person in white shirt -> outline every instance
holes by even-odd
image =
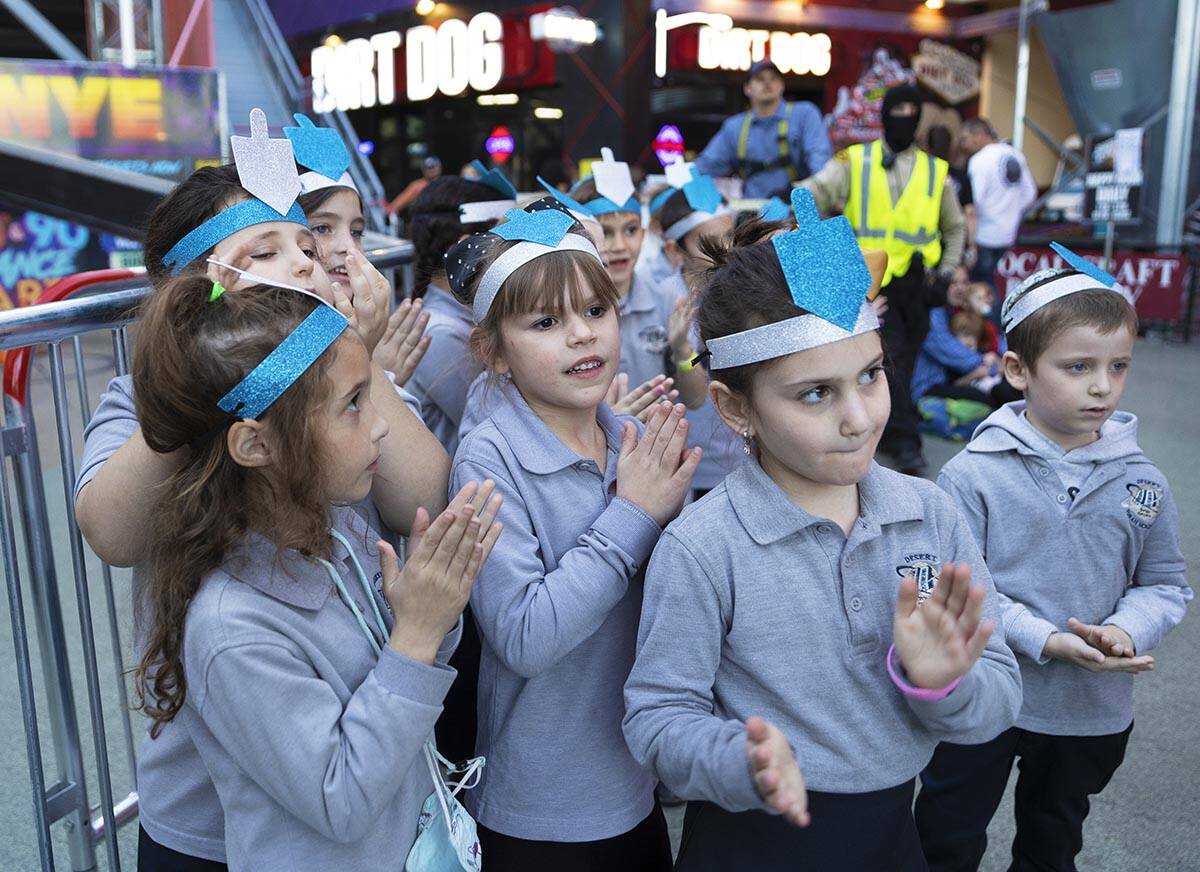
[[[994,274],[1000,258],[1014,244],[1023,212],[1036,200],[1037,188],[1023,154],[1008,143],[1000,141],[989,121],[981,117],[964,121],[958,141],[963,152],[969,155],[968,172],[977,218],[974,264],[971,271],[971,280],[994,282]],[[965,259],[970,263],[970,251]]]

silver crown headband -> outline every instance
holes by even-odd
[[[1128,301],[1130,297],[1121,285],[1105,286],[1091,275],[1072,273],[1048,281],[1015,297],[1014,302],[1002,314],[1002,323],[1005,333],[1009,332],[1039,309],[1059,299],[1075,293],[1094,290],[1107,290],[1118,294]],[[1037,280],[1036,274],[1030,280]]]
[[[710,369],[719,370],[757,363],[839,341],[876,330],[881,325],[871,304],[863,302],[852,330],[847,330],[817,315],[806,314],[722,337],[708,339],[705,344],[711,356]]]
[[[1029,277],[1007,297],[1001,311],[1001,321],[1006,334],[1040,308],[1073,293],[1092,290],[1107,290],[1118,294],[1132,305],[1134,301],[1132,295],[1110,274],[1077,253],[1056,242],[1050,242],[1050,248],[1077,273],[1046,279],[1065,271],[1055,268],[1041,271]],[[1023,289],[1032,285],[1038,285],[1027,291]]]
[[[555,246],[529,241],[520,241],[498,257],[490,264],[478,283],[472,306],[474,320],[478,323],[484,319],[504,283],[517,269],[542,256],[558,251],[576,250],[586,254],[603,263],[592,241],[576,233],[566,233]]]

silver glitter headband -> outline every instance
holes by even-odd
[[[807,314],[722,337],[706,340],[706,348],[711,355],[710,370],[721,370],[760,362],[825,345],[878,329],[879,321],[870,303],[864,302],[852,331],[848,331],[816,315]]]
[[[488,268],[478,283],[473,302],[473,316],[476,323],[481,322],[486,316],[500,289],[509,276],[522,266],[542,256],[558,251],[576,250],[589,255],[602,263],[599,254],[591,241],[578,234],[567,232],[556,246],[551,246],[529,241],[521,241],[500,255]]]
[[[350,189],[358,193],[358,189],[349,172],[343,172],[337,180],[315,171],[308,171],[299,176],[302,188],[302,194],[306,194],[332,187],[341,187]]]
[[[714,213],[699,211],[691,213],[664,230],[663,234],[666,239],[677,241],[692,230],[713,219],[733,213],[729,207],[723,205]]]
[[[459,222],[465,224],[473,224],[491,220],[498,220],[505,217],[506,213],[517,206],[517,201],[513,199],[500,199],[502,200],[479,201],[461,204],[459,208]]]
[[[1039,309],[1063,297],[1083,291],[1096,290],[1110,291],[1118,294],[1128,301],[1130,297],[1121,285],[1107,287],[1091,276],[1084,274],[1071,274],[1056,279],[1052,279],[1017,297],[1010,308],[1002,314],[1002,325],[1006,334]]]

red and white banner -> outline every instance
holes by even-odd
[[[1184,297],[1188,286],[1188,264],[1186,256],[1122,251],[1115,251],[1112,273],[1121,284],[1132,291],[1138,316],[1142,319],[1173,322],[1182,319]],[[995,276],[995,284],[1002,296],[1030,275],[1041,270],[1067,266],[1060,257],[1048,248],[1013,247],[1000,259]],[[1099,253],[1079,252],[1087,259],[1099,265],[1103,257]]]

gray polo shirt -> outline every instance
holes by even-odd
[[[981,424],[967,448],[944,466],[938,482],[958,504],[991,569],[1002,607],[1006,637],[1018,659],[1024,681],[1024,702],[1017,724],[1025,729],[1053,735],[1108,735],[1123,731],[1133,721],[1133,673],[1095,673],[1041,656],[1047,639],[1055,631],[1066,631],[1070,616],[1090,624],[1114,623],[1129,633],[1139,654],[1150,652],[1183,617],[1192,595],[1180,546],[1178,513],[1166,479],[1138,447],[1136,417],[1117,411],[1102,427],[1100,440],[1069,452],[1045,450],[1045,439],[1024,416],[1024,401],[1003,406]],[[1091,464],[1079,488],[1063,481],[1059,472],[1065,464]]]
[[[470,310],[457,301],[446,289],[430,284],[424,297],[424,310],[430,314],[425,334],[431,338],[429,348],[406,385],[421,402],[421,417],[452,457],[459,441],[459,428],[467,398],[469,387],[482,368],[470,348],[469,338],[473,325]]]
[[[493,479],[505,501],[499,515],[505,529],[472,590],[471,607],[483,641],[479,680],[477,752],[489,758],[482,782],[465,800],[477,820],[490,829],[524,839],[576,842],[602,839],[628,832],[649,814],[653,805],[655,778],[632,758],[621,733],[622,688],[632,662],[641,600],[641,570],[661,532],[659,526],[635,504],[614,495],[622,420],[602,404],[596,417],[609,443],[605,470],[567,448],[531,410],[512,385],[502,390],[490,416],[462,440],[452,468],[451,492],[470,480]]]
[[[157,739],[143,738],[138,752],[136,779],[139,796],[139,822],[155,842],[183,854],[221,862],[226,860],[223,815],[215,789],[195,746],[185,728],[176,720],[164,725]],[[83,451],[75,495],[94,478],[103,464],[133,436],[139,427],[132,392],[132,377],[127,375],[115,378],[110,382],[85,430]],[[145,567],[139,565],[132,568],[132,603],[134,622],[134,662],[139,662],[149,631],[151,618],[143,608],[148,578]]]
[[[755,790],[747,760],[744,721],[760,715],[781,729],[791,743],[810,790],[855,794],[894,786],[913,778],[928,762],[939,739],[983,743],[1013,724],[1020,702],[1020,677],[1014,657],[996,631],[980,659],[948,697],[934,703],[907,699],[890,680],[886,670],[898,586],[903,575],[914,572],[926,590],[933,589],[942,561],[970,563],[975,581],[989,588],[985,615],[996,616],[996,603],[987,570],[963,519],[935,485],[874,466],[859,486],[861,511],[848,539],[837,524],[797,508],[755,462],[746,462],[667,527],[648,567],[636,662],[626,684],[624,732],[635,757],[650,766],[670,790],[682,799],[706,799],[732,811],[766,808]]]
[[[629,293],[618,302],[621,342],[620,372],[628,373],[630,388],[635,387],[660,374],[668,373],[669,345],[669,321],[677,296],[672,290],[655,284],[641,271],[635,270]]]
[[[422,754],[456,672],[446,664],[461,632],[461,623],[445,640],[433,666],[406,658],[385,645],[377,656],[323,566],[292,551],[282,552],[257,534],[250,534],[224,564],[206,576],[189,607],[183,644],[188,696],[178,719],[192,737],[224,808],[226,845],[230,870],[371,870],[400,865],[412,845],[422,805],[434,787]],[[382,528],[370,502],[331,511],[331,526],[346,537],[372,583],[372,595],[390,632],[392,617],[378,589],[382,576],[376,543]],[[331,562],[370,625],[372,609],[344,546],[335,540]]]
[[[213,785],[190,737],[173,722],[165,725],[155,740],[145,737],[139,749],[136,778],[139,795],[139,821],[150,836],[161,845],[191,856],[222,862],[226,860],[222,813]],[[75,497],[96,476],[103,464],[133,436],[139,426],[132,389],[132,376],[124,375],[111,380],[86,428]],[[132,570],[132,603],[134,622],[134,658],[139,662],[152,618],[144,612],[145,586],[148,580],[145,567],[135,566]],[[416,401],[403,389],[397,388],[398,393],[414,413],[419,413]]]

